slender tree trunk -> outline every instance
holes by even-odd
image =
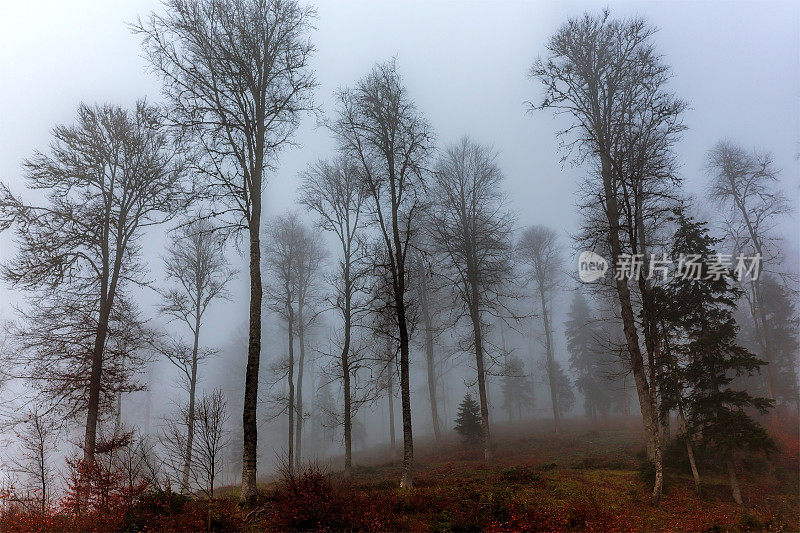
[[[696,490],[699,491],[701,482],[694,455],[691,437],[690,435],[681,403],[679,401],[678,408],[678,413],[681,427],[686,445],[690,465]]]
[[[549,313],[547,309],[544,284],[544,279],[539,279],[539,288],[542,310],[542,320],[545,336],[547,367],[551,399],[554,421],[554,430],[557,434],[560,429],[560,414],[559,410],[557,384],[555,372],[556,371],[553,350],[552,333],[550,327]]]
[[[256,475],[257,461],[257,409],[259,370],[261,346],[261,327],[262,293],[260,243],[260,223],[261,201],[259,188],[253,196],[253,203],[249,229],[250,247],[250,281],[249,336],[244,395],[243,416],[243,442],[242,485],[239,500],[247,506],[252,506],[257,495]]]
[[[300,471],[301,461],[303,414],[303,383],[305,352],[303,314],[302,303],[298,308],[298,340],[300,351],[300,356],[298,362],[298,372],[296,394],[297,413],[295,443],[295,460],[296,470]]]
[[[122,401],[121,403],[122,396],[122,392],[119,392],[116,396],[116,414],[114,430],[114,437],[118,436],[121,431],[122,425],[122,418],[121,413]],[[122,366],[124,370],[125,364],[125,358],[123,353]]]
[[[742,504],[742,498],[738,478],[736,472],[734,463],[730,455],[726,460],[726,467],[728,472],[730,485],[731,487],[733,500],[740,505]]]
[[[294,377],[294,345],[293,347],[294,335],[293,329],[294,315],[290,302],[287,306],[288,310],[288,318],[287,322],[288,328],[288,351],[289,357],[287,373],[287,381],[289,393],[288,402],[288,452],[287,465],[290,474],[294,474],[294,441],[295,419],[294,419],[296,407]]]
[[[425,346],[427,369],[427,377],[433,429],[436,442],[440,441],[441,436],[440,423],[438,413],[436,386],[435,363],[433,343],[433,326],[426,291],[427,287],[423,287],[420,300],[425,332]]]
[[[188,492],[190,472],[192,459],[195,419],[195,406],[198,360],[200,319],[199,304],[200,299],[198,295],[198,307],[196,310],[196,315],[194,334],[194,340],[192,356],[192,363],[189,393],[189,404],[187,416],[187,435],[186,446],[182,476],[182,482],[181,489],[184,493]]]
[[[48,499],[48,488],[45,455],[45,440],[43,436],[42,422],[37,411],[34,414],[35,420],[34,418],[37,442],[37,453],[38,471],[41,493],[41,510],[43,514],[46,511]]]
[[[656,476],[652,495],[654,500],[659,500],[663,490],[663,464],[661,446],[659,435],[659,425],[656,406],[654,405],[646,373],[632,306],[630,289],[626,279],[616,279],[615,281],[631,369],[634,376],[646,438],[648,458],[655,464]],[[611,163],[606,155],[602,155],[602,174],[604,187],[605,213],[607,218],[609,233],[608,233],[612,264],[616,266],[618,258],[622,255],[621,245],[618,230],[620,226],[620,219],[616,193],[612,185]]]
[[[393,377],[390,369],[388,377],[388,385],[387,396],[389,412],[389,422],[390,446],[393,454],[396,448],[395,424],[393,396],[394,395],[393,388]]]
[[[473,329],[473,336],[476,359],[477,377],[479,393],[481,417],[482,442],[484,454],[484,458],[486,462],[492,462],[491,442],[489,424],[488,399],[487,395],[484,362],[480,313],[478,305],[478,290],[476,284],[472,282],[472,301],[470,307],[470,313]]]
[[[346,478],[350,476],[352,467],[352,409],[351,402],[349,357],[351,328],[350,303],[349,290],[346,297],[345,308],[344,343],[341,355],[341,363],[343,382],[344,404],[344,428],[345,462],[344,473]]]
[[[528,329],[528,344],[529,362],[531,375],[530,384],[530,390],[532,401],[530,407],[529,405],[531,419],[535,419],[536,415],[535,401],[536,395],[535,381],[534,374],[535,376],[536,363],[534,350],[533,333],[533,319],[531,319],[531,323]]]
[[[754,305],[751,309],[757,336],[763,349],[763,359],[768,363],[764,369],[766,393],[769,399],[775,400],[773,373],[772,374],[773,350],[771,344],[771,337],[768,333],[769,324],[766,317],[766,312],[764,308],[761,289],[761,277],[752,281],[753,297]],[[743,199],[740,195],[733,178],[729,174],[729,181],[736,205],[742,215],[749,233],[752,244],[762,261],[764,256],[761,238],[756,232],[751,220],[752,215],[747,208]],[[774,408],[769,415],[772,425],[777,427],[778,423]],[[759,266],[763,269],[763,264]]]

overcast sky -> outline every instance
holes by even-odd
[[[311,36],[317,48],[314,64],[319,81],[318,102],[329,112],[332,92],[364,75],[374,62],[396,56],[410,93],[435,129],[440,144],[452,142],[465,133],[498,149],[510,197],[523,225],[544,222],[566,233],[577,226],[573,192],[582,169],[562,168],[554,134],[559,125],[548,112],[527,113],[523,102],[536,98],[540,88],[526,76],[529,67],[560,23],[587,10],[598,12],[607,4],[615,16],[639,14],[660,28],[656,44],[674,70],[673,88],[692,105],[684,119],[689,128],[678,149],[688,190],[701,193],[705,178],[702,173],[704,153],[718,140],[727,137],[744,145],[773,151],[786,188],[796,205],[798,186],[799,98],[800,4],[755,2],[595,3],[565,2],[318,2],[317,31]],[[109,102],[130,107],[138,97],[160,101],[158,79],[147,73],[138,38],[125,25],[161,5],[149,0],[84,1],[7,1],[0,19],[0,180],[22,192],[20,163],[36,149],[46,149],[53,125],[73,121],[78,102]],[[293,206],[298,172],[315,159],[331,156],[332,144],[328,133],[308,119],[295,136],[301,147],[283,153],[279,170],[271,176],[266,196],[268,217]],[[245,305],[216,305],[209,323],[221,332],[244,319]],[[0,315],[10,318],[6,288],[0,289]],[[156,265],[161,241],[153,239],[145,250]],[[236,290],[239,301],[246,299],[247,276],[240,276]],[[10,254],[9,236],[0,236],[0,256]],[[792,249],[796,250],[796,221],[791,221]]]

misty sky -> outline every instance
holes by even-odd
[[[702,170],[705,151],[720,139],[729,138],[745,146],[772,150],[789,196],[797,206],[800,140],[800,3],[738,3],[477,2],[318,2],[317,31],[311,36],[317,49],[313,63],[320,84],[316,94],[324,111],[330,112],[332,91],[364,76],[374,62],[395,56],[410,93],[437,133],[439,147],[465,134],[496,147],[513,208],[519,213],[519,225],[547,224],[566,234],[578,226],[573,192],[583,170],[561,165],[555,132],[561,126],[549,112],[527,113],[524,102],[538,99],[539,87],[526,76],[529,67],[560,23],[587,10],[597,12],[609,4],[614,16],[641,14],[662,30],[656,36],[657,46],[674,72],[673,89],[692,105],[684,120],[689,129],[677,149],[688,191],[701,195],[705,179]],[[0,20],[0,180],[22,193],[21,161],[36,149],[46,150],[53,125],[73,122],[78,102],[108,102],[130,107],[138,97],[160,102],[159,80],[147,71],[138,39],[125,24],[160,8],[160,2],[147,0],[96,1],[6,1]],[[301,146],[282,153],[279,170],[270,176],[266,197],[266,218],[293,207],[299,171],[315,160],[332,156],[331,136],[309,117],[294,137]],[[207,338],[227,335],[245,321],[248,278],[242,274],[234,285],[234,304],[215,304],[209,312]],[[160,278],[159,256],[164,239],[161,235],[148,241],[145,250],[156,279]],[[0,287],[0,316],[11,319],[13,294]],[[0,236],[0,256],[5,259],[11,251],[9,234]],[[796,239],[796,218],[786,226],[786,234]],[[796,264],[797,242],[788,243]],[[246,262],[232,254],[240,271]]]

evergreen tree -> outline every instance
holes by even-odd
[[[714,249],[719,240],[710,236],[704,223],[694,221],[677,212],[678,227],[672,243],[672,257],[677,267],[671,281],[656,291],[664,332],[664,343],[668,368],[660,388],[662,395],[662,413],[674,408],[686,413],[686,431],[711,456],[720,458],[728,471],[734,501],[742,503],[734,464],[737,451],[746,449],[751,451],[770,450],[774,445],[765,431],[745,410],[754,408],[764,413],[772,406],[771,400],[750,395],[747,391],[734,389],[730,386],[736,377],[757,372],[764,363],[752,353],[738,344],[736,339],[738,328],[733,315],[740,291],[735,287]]]
[[[609,411],[611,399],[607,384],[602,376],[603,366],[602,354],[598,341],[598,333],[592,323],[591,309],[583,294],[575,290],[568,315],[568,319],[565,323],[565,332],[566,336],[571,368],[576,375],[575,384],[584,397],[584,406],[588,417],[595,419],[600,415],[605,416]]]
[[[455,429],[462,437],[463,441],[471,445],[476,445],[479,441],[482,434],[480,409],[478,404],[468,392],[460,404]]]
[[[569,412],[575,404],[575,397],[572,383],[560,362],[553,360],[552,384],[556,389],[557,407],[560,417]]]
[[[534,404],[533,389],[532,380],[530,376],[526,375],[523,361],[518,357],[514,355],[509,355],[506,360],[504,365],[501,384],[503,396],[503,408],[507,411],[509,422],[513,420],[514,414],[521,420],[523,408],[532,408]]]
[[[765,312],[767,328],[765,333],[769,338],[773,352],[770,364],[773,382],[772,387],[776,399],[787,404],[793,404],[800,409],[800,394],[798,390],[798,374],[797,370],[798,360],[798,338],[797,334],[800,323],[789,289],[780,283],[774,277],[767,275],[761,279],[762,302]]]

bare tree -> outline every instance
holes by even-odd
[[[343,151],[353,157],[358,163],[371,200],[370,205],[373,222],[377,226],[380,240],[386,251],[387,268],[391,275],[392,305],[397,321],[400,355],[400,379],[404,442],[403,471],[400,484],[405,488],[412,487],[413,445],[411,417],[409,358],[409,337],[406,298],[408,278],[406,256],[423,184],[423,166],[431,149],[432,139],[431,129],[408,96],[393,60],[377,65],[352,88],[337,92],[338,118],[330,125]]]
[[[284,320],[287,328],[288,360],[281,372],[285,370],[289,395],[286,399],[286,407],[288,414],[288,445],[287,466],[292,472],[294,468],[294,442],[296,403],[294,374],[295,362],[294,344],[296,323],[296,303],[297,249],[300,244],[300,222],[295,212],[284,216],[276,217],[269,230],[264,259],[266,269],[270,276],[268,280],[266,304]]]
[[[320,227],[335,234],[342,249],[337,269],[333,279],[334,292],[328,302],[340,313],[343,323],[343,335],[339,367],[343,387],[344,405],[343,417],[345,456],[345,475],[349,475],[352,465],[352,419],[353,415],[351,381],[357,366],[353,356],[353,329],[367,308],[363,297],[368,271],[366,263],[367,251],[363,235],[365,224],[364,207],[367,191],[356,161],[343,155],[330,162],[321,161],[309,168],[303,175],[301,203],[317,214]]]
[[[164,292],[160,312],[185,324],[192,331],[193,343],[190,352],[177,345],[174,350],[167,351],[166,355],[186,376],[189,396],[186,445],[181,490],[186,490],[189,480],[194,436],[195,396],[198,379],[198,363],[208,353],[202,354],[199,342],[203,316],[211,302],[217,298],[227,298],[226,285],[234,273],[228,266],[221,244],[213,232],[213,227],[203,218],[181,226],[173,237],[171,245],[164,260],[167,279],[174,282],[174,287]]]
[[[558,234],[551,228],[543,226],[532,226],[524,231],[517,247],[518,256],[527,269],[529,278],[534,284],[534,289],[539,298],[542,326],[545,342],[546,367],[551,397],[555,431],[558,432],[560,427],[560,405],[558,379],[560,371],[555,360],[552,321],[552,302],[557,293],[563,274],[562,250],[558,240]]]
[[[223,391],[220,389],[216,389],[211,392],[203,395],[197,407],[197,440],[196,453],[197,461],[196,478],[198,483],[209,499],[214,497],[215,485],[220,469],[220,462],[225,448],[228,444],[226,425],[229,417]]]
[[[654,47],[652,37],[656,30],[642,19],[614,20],[607,11],[600,16],[585,15],[568,21],[556,32],[547,45],[548,57],[537,59],[529,74],[542,83],[545,91],[541,103],[533,109],[550,108],[573,119],[570,126],[561,132],[567,157],[572,154],[579,163],[590,157],[597,173],[589,188],[594,205],[602,215],[594,236],[608,248],[612,265],[617,265],[621,256],[646,256],[646,215],[663,190],[676,189],[679,182],[675,176],[673,147],[683,129],[680,116],[687,105],[665,89],[671,74]],[[647,321],[652,311],[645,267],[637,275],[617,276],[614,283],[626,340],[628,361],[636,383],[645,432],[648,456],[656,468],[653,498],[659,499],[663,485],[663,468],[656,377],[659,345],[656,324]],[[644,311],[642,328],[648,359],[646,366],[639,338],[630,283],[635,276]]]
[[[120,476],[126,490],[123,495],[127,507],[130,508],[134,503],[135,495],[146,489],[154,489],[158,486],[161,460],[154,454],[154,446],[147,435],[142,435],[138,428],[133,428],[128,431],[118,427],[114,436],[119,437],[124,435],[128,436],[116,450],[111,454],[112,470]]]
[[[163,464],[165,482],[169,488],[173,485],[183,487],[183,473],[187,452],[186,444],[188,431],[188,401],[179,401],[169,413],[162,417],[158,434],[158,441]],[[186,346],[187,352],[190,347]],[[192,483],[195,477],[192,476]]]
[[[42,513],[46,512],[51,502],[55,472],[50,458],[57,446],[57,440],[60,430],[56,421],[51,417],[47,415],[37,406],[28,411],[25,417],[21,422],[22,428],[18,432],[19,439],[18,443],[19,457],[12,461],[10,469],[15,472],[25,475],[33,488],[33,496],[27,499],[33,501]]]
[[[773,232],[781,217],[792,211],[790,202],[778,185],[779,172],[775,167],[771,153],[754,151],[749,152],[729,141],[720,141],[707,154],[706,171],[709,177],[709,197],[719,206],[723,208],[724,226],[735,255],[742,254],[761,257],[761,271],[781,263],[780,247],[775,245],[779,237]],[[762,276],[756,276],[747,288],[749,308],[762,358],[769,363],[775,361],[775,357],[770,325],[765,308]],[[772,366],[768,364],[764,370],[766,394],[773,401],[776,396]]]
[[[486,341],[484,337],[486,322],[482,315],[488,313],[497,314],[504,311],[502,292],[512,275],[510,240],[514,219],[506,207],[506,198],[500,187],[502,174],[496,162],[496,153],[464,136],[457,144],[448,147],[436,164],[430,193],[431,209],[427,229],[431,237],[433,250],[442,258],[443,274],[452,287],[457,304],[460,308],[459,316],[469,317],[472,330],[471,341],[475,356],[481,415],[482,439],[485,460],[491,461],[491,449],[488,402],[486,386]]]
[[[298,343],[300,351],[298,363],[297,392],[296,406],[297,414],[297,420],[295,465],[299,470],[302,457],[302,432],[305,416],[303,405],[303,381],[306,362],[306,344],[305,334],[308,328],[317,317],[317,306],[320,302],[320,276],[322,265],[326,255],[326,250],[321,241],[319,234],[313,232],[305,226],[301,226],[300,238],[297,248],[296,268],[297,324]]]
[[[49,198],[46,206],[30,205],[17,198],[3,185],[0,191],[0,229],[16,225],[19,247],[17,256],[4,265],[2,274],[13,286],[35,291],[56,289],[66,299],[94,302],[96,306],[90,314],[95,325],[87,389],[87,412],[84,445],[84,461],[93,462],[100,406],[106,344],[110,320],[118,296],[126,282],[142,282],[143,266],[137,263],[138,241],[145,227],[162,222],[176,212],[183,199],[181,187],[182,165],[161,125],[157,110],[140,100],[132,112],[117,106],[78,106],[78,123],[73,126],[56,126],[50,155],[38,153],[24,163],[30,188],[44,190]]]
[[[28,299],[28,305],[18,309],[19,319],[7,324],[9,344],[3,354],[3,364],[7,375],[28,382],[44,414],[52,415],[62,421],[70,421],[87,411],[93,348],[98,326],[97,301],[85,300],[74,294],[55,292],[49,295],[34,295]],[[115,402],[122,394],[142,389],[142,385],[136,379],[137,375],[147,364],[153,334],[139,318],[139,311],[124,294],[118,293],[108,323],[99,398],[101,412],[111,416],[115,411]]]
[[[154,70],[163,79],[165,96],[170,104],[170,116],[179,130],[195,141],[203,157],[197,171],[207,179],[204,185],[205,196],[213,203],[214,213],[227,219],[230,229],[248,232],[250,259],[250,323],[243,412],[243,465],[241,500],[251,504],[256,494],[257,405],[261,334],[262,298],[260,232],[265,169],[274,168],[279,150],[289,143],[303,112],[312,108],[311,94],[316,82],[308,64],[314,48],[307,38],[315,12],[293,0],[168,0],[166,15],[152,14],[146,22],[139,20],[133,30],[141,35]]]
[[[285,368],[288,388],[287,406],[289,419],[288,467],[292,469],[300,464],[297,458],[302,421],[302,384],[305,350],[303,333],[310,317],[304,314],[308,305],[313,303],[312,297],[325,253],[319,237],[311,232],[302,222],[297,213],[293,212],[276,218],[270,230],[266,245],[265,264],[270,276],[267,286],[267,305],[285,321],[287,327],[288,359]],[[300,347],[297,382],[294,375],[295,365],[294,339],[297,335]]]
[[[441,306],[437,306],[435,301],[440,293],[440,288],[436,282],[436,274],[430,261],[425,259],[424,253],[415,253],[412,259],[412,265],[415,293],[419,309],[423,334],[422,342],[426,360],[426,371],[432,424],[436,441],[441,440],[441,427],[439,415],[436,384],[437,380],[437,367],[435,345],[436,338],[441,329],[435,319]]]

